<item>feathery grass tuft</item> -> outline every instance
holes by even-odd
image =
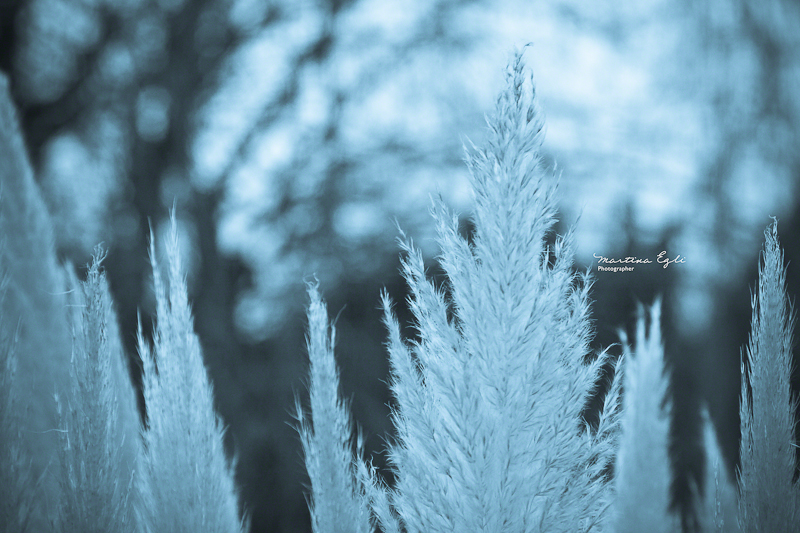
[[[17,365],[17,329],[11,329],[4,315],[0,315],[0,440],[3,444],[0,448],[0,526],[0,531],[7,533],[22,533],[28,530],[28,524],[32,510],[31,506],[36,482],[32,474],[30,460],[23,440],[21,415],[19,401],[12,389],[12,385],[16,379]],[[5,298],[8,282],[8,277],[0,273],[0,302]]]
[[[169,288],[165,286],[156,260],[155,245],[151,236],[151,258],[157,307],[157,325],[154,332],[154,348],[150,347],[140,333],[139,344],[144,367],[143,386],[149,426],[143,435],[145,448],[140,477],[145,526],[151,531],[180,533],[213,532],[237,533],[246,530],[244,522],[240,519],[232,467],[224,453],[222,424],[215,412],[212,388],[204,365],[199,341],[193,330],[193,320],[188,300],[186,283],[181,268],[176,224],[173,213],[172,230],[166,247]]]
[[[605,353],[585,363],[591,332],[588,301],[589,275],[574,272],[572,234],[557,238],[552,250],[545,244],[555,222],[555,180],[541,169],[539,156],[543,125],[531,82],[518,53],[507,72],[507,89],[499,96],[496,114],[488,120],[490,132],[487,148],[467,152],[475,199],[474,246],[458,235],[458,222],[439,201],[433,206],[442,253],[440,260],[449,280],[450,298],[426,279],[422,256],[409,239],[403,239],[403,272],[412,293],[409,302],[420,338],[409,345],[402,338],[387,295],[383,295],[384,317],[389,333],[391,387],[397,402],[392,416],[398,437],[388,450],[397,483],[388,489],[373,468],[358,458],[354,480],[347,443],[351,435],[346,412],[336,394],[338,385],[327,318],[314,287],[309,315],[309,351],[311,356],[313,437],[307,426],[302,430],[314,495],[313,512],[333,522],[337,514],[348,531],[366,527],[361,504],[367,498],[377,525],[386,533],[474,531],[501,532],[598,532],[613,495],[607,472],[615,446],[621,372],[617,372],[596,430],[582,419],[582,410],[593,391],[607,357]],[[322,503],[315,483],[325,488],[326,501]]]
[[[635,355],[622,332],[624,356],[626,362],[621,426],[622,432],[615,470],[615,500],[611,517],[611,531],[618,533],[666,533],[680,530],[678,518],[670,512],[671,494],[671,470],[669,457],[670,407],[667,396],[668,390],[668,379],[665,373],[664,352],[660,329],[660,302],[656,302],[649,310],[650,324],[647,328],[644,310],[640,308],[640,314],[637,323]]]
[[[55,396],[59,420],[61,483],[61,501],[56,530],[60,531],[103,532],[134,532],[139,530],[135,507],[138,502],[134,482],[134,470],[140,449],[137,414],[134,395],[123,360],[124,355],[105,277],[100,268],[103,257],[102,252],[97,249],[85,282],[73,281],[72,301],[73,317],[73,350],[70,371],[72,390],[66,399]]]
[[[742,360],[742,382],[740,411],[741,429],[739,484],[739,521],[744,532],[767,531],[774,533],[785,533],[797,531],[797,522],[800,517],[800,487],[793,480],[796,464],[794,427],[797,399],[792,395],[790,381],[794,316],[785,290],[786,278],[783,255],[777,236],[777,220],[765,232],[766,241],[760,266],[757,292],[752,298],[751,332],[746,361]]]
[[[327,309],[319,294],[317,284],[310,284],[308,288],[309,295],[307,344],[310,363],[309,393],[313,423],[304,413],[298,397],[296,401],[296,411],[307,470],[311,483],[311,498],[310,505],[313,532],[318,533],[370,533],[374,529],[370,519],[370,511],[364,490],[356,477],[354,458],[351,450],[352,434],[349,410],[338,394],[339,377],[334,356],[335,329],[328,321]]]
[[[408,345],[402,339],[388,299],[384,296],[385,320],[389,330],[389,350],[396,407],[393,417],[398,439],[389,449],[397,483],[393,490],[384,489],[366,467],[360,470],[368,482],[374,512],[385,531],[585,532],[598,530],[611,499],[611,487],[604,473],[613,455],[614,413],[606,412],[602,431],[591,430],[580,414],[596,385],[606,354],[585,363],[592,334],[589,317],[589,275],[574,272],[572,234],[557,238],[553,250],[545,245],[555,220],[555,180],[541,168],[539,153],[544,127],[530,76],[525,72],[520,52],[507,69],[507,86],[498,99],[495,115],[488,119],[489,137],[486,148],[468,150],[467,157],[475,198],[473,246],[458,234],[458,218],[450,215],[440,201],[434,203],[442,265],[449,283],[449,296],[426,279],[422,256],[409,240],[404,240],[403,272],[411,291],[410,304],[420,339]],[[607,406],[614,412],[615,403],[611,397]]]
[[[737,493],[736,487],[730,479],[716,434],[707,409],[703,408],[702,413],[705,456],[705,470],[704,474],[705,486],[701,499],[696,506],[700,525],[704,533],[739,533]]]
[[[9,529],[25,523],[29,531],[43,531],[54,518],[59,497],[57,451],[59,444],[56,415],[52,399],[54,392],[67,393],[69,385],[70,337],[67,318],[64,273],[56,258],[52,224],[35,181],[10,93],[8,79],[0,73],[0,240],[0,263],[5,282],[0,314],[5,367],[3,393],[5,404],[0,406],[4,434],[0,454],[12,462],[0,465],[6,478],[0,488],[0,508],[6,506],[10,513],[26,517],[21,522],[15,517],[8,522]]]

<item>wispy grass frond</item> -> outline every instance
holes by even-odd
[[[96,249],[86,282],[74,281],[71,302],[73,312],[73,346],[70,373],[72,389],[66,398],[55,396],[59,421],[61,480],[61,501],[56,530],[66,532],[105,533],[139,531],[135,506],[138,502],[134,480],[134,471],[140,447],[135,399],[123,360],[124,355],[105,277],[100,268],[103,253]]]
[[[318,533],[369,533],[373,531],[366,492],[356,475],[356,467],[352,450],[352,431],[349,410],[339,395],[339,376],[334,356],[335,328],[329,324],[326,306],[319,294],[317,285],[311,284],[308,288],[309,299],[307,345],[310,363],[309,390],[312,421],[304,413],[298,397],[296,401],[296,411],[307,471],[311,482],[311,497],[310,506],[313,532]]]
[[[596,433],[597,437],[597,444],[602,453],[598,454],[597,463],[593,466],[600,471],[605,472],[612,467],[614,459],[617,455],[621,431],[621,421],[623,412],[622,403],[622,390],[624,378],[625,357],[619,357],[614,364],[614,372],[610,386],[604,397],[602,409],[599,414]]]
[[[3,444],[0,448],[0,531],[7,533],[22,533],[27,531],[36,482],[31,470],[30,459],[25,448],[22,433],[22,414],[16,393],[11,389],[17,374],[17,330],[5,320],[5,316],[0,315],[0,440]],[[0,273],[0,301],[4,300],[8,282],[8,277]]]
[[[398,517],[392,508],[388,493],[388,489],[373,465],[362,460],[357,460],[358,477],[376,522],[379,527],[378,531],[382,531],[385,533],[401,533],[402,529]]]
[[[624,357],[626,362],[621,426],[622,432],[615,470],[615,496],[610,530],[616,533],[672,533],[680,530],[678,519],[670,510],[671,496],[671,472],[669,456],[670,414],[671,408],[667,397],[668,389],[668,378],[665,372],[664,351],[660,328],[660,302],[656,302],[649,310],[650,323],[648,328],[643,308],[637,322],[635,350],[631,349],[623,332]]]
[[[449,282],[449,296],[426,279],[422,255],[405,239],[403,269],[411,294],[409,302],[420,339],[406,346],[384,296],[385,319],[388,327],[397,442],[389,448],[397,482],[394,489],[385,493],[389,509],[379,495],[372,498],[375,513],[386,531],[432,532],[445,531],[528,532],[596,532],[611,498],[611,487],[603,473],[613,453],[613,414],[607,412],[602,432],[593,431],[585,426],[581,413],[597,382],[604,355],[585,364],[591,332],[589,317],[589,276],[574,273],[572,234],[557,238],[553,250],[545,245],[555,220],[555,180],[540,167],[543,124],[530,78],[518,53],[507,72],[507,87],[498,100],[495,115],[488,119],[489,137],[486,148],[469,150],[467,157],[475,198],[473,246],[458,234],[458,221],[438,201],[434,207],[441,253],[440,261]],[[607,406],[616,409],[612,393]]]
[[[0,73],[0,239],[0,262],[7,284],[0,310],[0,318],[6,340],[13,339],[13,355],[5,360],[7,372],[13,369],[13,379],[9,379],[6,400],[13,402],[13,410],[3,415],[15,428],[11,430],[12,440],[0,442],[0,454],[9,453],[13,458],[16,475],[30,476],[29,480],[2,486],[1,491],[26,486],[24,500],[16,510],[29,516],[28,530],[43,531],[54,517],[59,496],[57,448],[59,444],[56,415],[53,402],[53,391],[65,392],[68,388],[70,352],[70,335],[67,321],[64,272],[56,259],[52,223],[35,182],[11,97],[7,78]],[[8,344],[1,349],[11,349]]]
[[[714,428],[707,409],[705,408],[701,412],[703,423],[703,442],[705,454],[704,489],[701,500],[696,507],[698,512],[699,522],[704,533],[739,533],[737,493],[736,487],[730,479]]]
[[[797,399],[792,395],[790,381],[794,316],[785,290],[786,276],[783,254],[778,241],[776,221],[765,232],[766,241],[759,270],[758,290],[752,299],[751,332],[746,361],[742,360],[742,382],[740,412],[741,430],[739,485],[739,518],[744,532],[767,531],[778,533],[796,531],[800,514],[798,510],[798,486],[793,480],[796,464],[794,427]]]
[[[176,224],[173,215],[172,230],[166,246],[167,254],[168,288],[162,278],[151,237],[151,257],[157,306],[157,325],[154,332],[154,346],[152,350],[140,335],[139,345],[144,365],[144,393],[149,427],[144,433],[145,452],[142,460],[141,485],[144,501],[144,522],[151,532],[195,533],[199,531],[237,533],[246,530],[240,518],[231,464],[226,458],[223,446],[223,426],[214,409],[213,392],[203,361],[200,344],[194,329],[185,280],[181,268]]]

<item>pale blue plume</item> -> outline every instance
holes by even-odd
[[[0,349],[8,355],[2,359],[5,367],[0,419],[3,454],[9,454],[0,466],[0,484],[0,506],[12,515],[7,524],[10,531],[21,531],[24,524],[29,531],[41,531],[48,527],[56,515],[60,498],[58,449],[60,445],[58,422],[53,393],[68,394],[71,344],[66,308],[66,282],[63,270],[56,258],[52,223],[34,178],[11,97],[7,78],[0,73],[0,240],[0,269],[5,287],[0,309],[1,328]]]
[[[73,334],[71,370],[71,392],[65,397],[56,396],[56,406],[59,417],[61,502],[55,528],[59,532],[106,533],[141,532],[137,508],[140,503],[134,481],[136,464],[141,450],[138,413],[106,279],[100,267],[104,254],[97,249],[84,283],[73,280],[70,296]]]
[[[168,287],[163,281],[151,236],[151,257],[157,306],[157,315],[153,349],[140,335],[139,344],[144,367],[144,394],[149,428],[143,434],[145,447],[139,479],[144,502],[143,510],[146,527],[153,532],[188,533],[206,532],[225,533],[239,533],[246,530],[246,525],[240,517],[232,465],[226,457],[223,445],[224,428],[214,409],[213,392],[203,360],[199,339],[195,333],[185,280],[180,261],[176,222],[173,215],[170,235],[166,246]]]
[[[318,533],[370,533],[374,530],[370,520],[368,500],[362,485],[357,478],[352,446],[353,433],[348,408],[339,395],[339,375],[334,357],[335,327],[329,324],[326,306],[319,294],[317,285],[311,284],[308,288],[309,297],[307,345],[310,363],[309,392],[312,419],[305,415],[298,399],[296,405],[296,412],[306,465],[311,484],[310,507],[313,532]]]
[[[609,530],[615,533],[670,533],[680,531],[679,519],[670,511],[671,497],[671,467],[669,457],[671,407],[668,398],[669,381],[665,370],[663,345],[660,328],[660,302],[656,302],[649,310],[649,328],[642,309],[637,322],[635,347],[631,348],[623,332],[625,368],[622,420],[622,432],[615,470],[615,497]]]
[[[713,425],[707,409],[704,407],[701,414],[703,423],[703,442],[705,453],[704,490],[700,500],[696,506],[698,514],[698,521],[704,533],[740,533],[738,517],[738,496],[736,486],[729,475]]]
[[[473,245],[458,234],[458,218],[449,214],[440,201],[434,204],[441,264],[447,276],[447,287],[438,290],[426,277],[422,256],[409,240],[404,238],[403,272],[410,289],[410,303],[420,340],[407,344],[401,337],[387,297],[383,299],[388,329],[392,390],[397,401],[393,417],[397,436],[389,451],[397,483],[392,490],[384,489],[377,476],[362,468],[362,477],[368,480],[375,515],[385,531],[432,532],[473,531],[492,532],[567,532],[598,531],[613,494],[605,472],[614,452],[616,401],[611,393],[600,431],[587,427],[581,413],[595,387],[606,354],[586,361],[592,331],[589,318],[589,275],[574,272],[572,234],[556,238],[553,249],[545,245],[554,225],[556,180],[540,166],[543,124],[531,80],[518,53],[507,71],[507,87],[499,97],[495,114],[488,119],[489,135],[485,148],[469,150],[467,157],[475,198]]]
[[[793,478],[796,466],[795,415],[798,400],[792,395],[790,383],[794,314],[786,294],[786,272],[777,234],[777,221],[765,231],[766,241],[759,270],[758,290],[752,299],[751,333],[746,360],[742,361],[741,401],[740,408],[741,432],[739,481],[739,520],[744,532],[768,531],[772,533],[797,532],[800,518],[800,490]]]

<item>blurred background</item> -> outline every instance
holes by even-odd
[[[708,405],[732,472],[738,452],[739,359],[749,328],[749,304],[765,227],[775,215],[789,264],[790,293],[798,286],[798,178],[800,174],[800,4],[791,0],[614,1],[424,0],[4,0],[0,1],[0,69],[10,77],[37,177],[56,223],[59,254],[83,266],[100,241],[110,250],[105,262],[136,380],[140,363],[134,346],[137,311],[149,329],[154,306],[147,254],[149,228],[161,235],[171,207],[176,206],[199,334],[237,470],[242,499],[256,532],[310,531],[302,457],[291,414],[294,393],[305,394],[304,283],[318,278],[336,322],[343,391],[366,438],[367,453],[391,480],[383,455],[388,424],[387,366],[378,306],[380,289],[386,286],[408,326],[404,285],[398,274],[397,223],[423,250],[437,279],[429,195],[438,193],[462,218],[465,235],[470,229],[471,196],[461,144],[484,139],[485,117],[503,83],[503,68],[516,47],[533,43],[526,53],[546,117],[545,165],[560,178],[560,232],[577,222],[577,265],[597,272],[593,292],[597,349],[618,342],[617,330],[633,325],[636,305],[664,295],[666,348],[673,375],[675,490],[677,507],[684,505],[700,470],[698,408]],[[654,258],[661,251],[686,258],[682,265],[638,265],[632,273],[598,272],[595,256]]]

